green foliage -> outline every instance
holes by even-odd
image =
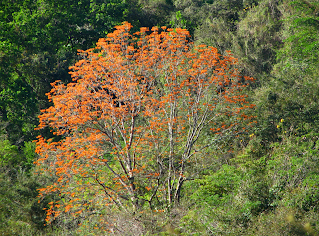
[[[180,0],[174,2],[175,7],[181,14],[188,30],[193,34],[197,43],[210,45],[216,47],[220,53],[225,54],[225,51],[231,49],[232,39],[236,26],[236,21],[239,19],[238,10],[243,8],[243,1],[239,0],[233,1],[200,1]]]
[[[173,2],[170,0],[139,0],[140,7],[141,9],[139,13],[140,13],[140,15],[138,21],[139,21],[141,26],[151,27],[155,26],[159,26],[168,25],[170,16],[174,10]]]
[[[180,11],[177,11],[176,13],[175,20],[171,20],[170,23],[172,27],[181,28],[189,28],[191,27],[187,26],[191,24],[191,22],[187,21],[183,16]]]
[[[282,142],[273,144],[273,151],[270,159],[267,164],[267,170],[266,174],[271,178],[270,189],[277,196],[274,204],[275,210],[258,216],[252,221],[252,227],[247,229],[250,234],[255,235],[317,235],[318,231],[318,214],[316,213],[318,209],[318,163],[317,135],[309,135],[302,137],[288,136],[284,135]]]
[[[45,214],[42,208],[47,208],[49,202],[60,198],[56,195],[50,196],[39,205],[36,198],[38,189],[52,181],[52,177],[48,175],[44,180],[34,176],[33,162],[35,158],[33,139],[39,134],[35,130],[39,110],[50,106],[44,94],[50,90],[50,83],[58,79],[69,83],[68,67],[80,58],[76,55],[77,49],[91,48],[97,40],[125,20],[132,22],[135,28],[169,25],[186,28],[190,31],[196,44],[205,44],[217,47],[222,54],[229,49],[239,60],[238,70],[259,80],[257,86],[249,92],[256,107],[252,115],[256,116],[257,124],[252,128],[238,134],[238,138],[227,134],[213,137],[204,131],[198,141],[202,143],[216,141],[190,168],[197,173],[185,182],[180,204],[166,212],[145,211],[129,218],[123,211],[106,208],[102,213],[105,221],[114,222],[109,228],[114,235],[279,235],[319,235],[319,195],[318,191],[319,171],[319,140],[319,85],[318,81],[319,5],[318,0],[192,0],[112,0],[108,1],[86,0],[36,0],[1,1],[0,4],[0,196],[0,235],[94,235],[105,234],[95,213],[77,221],[67,216],[62,220],[54,222],[51,229],[44,227]],[[140,189],[146,201],[150,196],[146,189]],[[232,118],[222,117],[225,122],[233,122]],[[154,210],[161,209],[161,205],[154,205]],[[48,130],[44,130],[42,135],[47,136]]]
[[[17,146],[13,145],[7,140],[0,140],[0,235],[27,235],[34,234],[41,235],[45,230],[44,226],[46,213],[43,209],[51,198],[49,197],[40,204],[39,205],[37,197],[38,193],[37,189],[40,187],[40,179],[35,177],[32,173],[33,163],[35,159],[35,144],[31,142],[25,142],[23,147],[19,149]]]
[[[0,177],[0,235],[26,235],[30,233],[44,228],[45,212],[42,208],[46,205],[44,204],[39,205],[36,198],[38,194],[37,189],[40,186],[36,179],[32,177],[25,171],[21,168],[9,166],[2,161],[0,168],[1,172]],[[7,162],[12,162],[9,164],[18,164],[14,162],[19,161],[19,155],[14,147],[10,146],[6,146],[6,148],[1,151],[2,157],[8,158]],[[7,153],[3,154],[4,151]]]
[[[0,142],[0,165],[3,166],[15,166],[20,163],[21,159],[20,160],[21,156],[19,154],[18,149],[16,146],[9,144],[11,143],[7,140],[4,140]]]
[[[319,29],[319,21],[318,12],[319,6],[318,1],[308,0],[309,1],[301,0],[297,0],[295,1],[290,1],[290,7],[285,10],[287,18],[285,22],[285,34],[286,38],[285,42],[285,46],[278,55],[278,57],[284,64],[287,67],[293,66],[294,63],[302,63],[312,67],[309,69],[316,69],[312,66],[318,65],[318,48],[319,38],[317,33]]]
[[[217,171],[208,173],[203,179],[195,180],[197,184],[195,192],[192,197],[195,204],[193,208],[182,220],[182,227],[188,235],[199,231],[199,235],[203,234],[226,235],[314,235],[319,226],[316,221],[319,201],[318,188],[319,169],[318,162],[317,134],[310,134],[302,137],[288,136],[284,131],[284,124],[282,124],[283,131],[281,135],[282,139],[281,143],[273,143],[272,152],[268,152],[270,156],[259,158],[255,155],[258,142],[253,142],[255,138],[251,140],[244,153],[235,157],[231,161],[232,165],[225,165]],[[267,224],[272,224],[271,229],[267,228]]]
[[[182,219],[182,225],[187,229],[187,233],[199,232],[208,234],[221,235],[240,235],[249,226],[252,219],[261,212],[267,211],[272,208],[272,202],[275,196],[269,191],[267,176],[264,176],[265,166],[265,158],[255,160],[249,148],[245,151],[247,152],[231,160],[232,163],[236,163],[236,166],[230,165],[223,165],[221,169],[206,176],[201,180],[195,180],[199,185],[192,198],[197,203],[193,210],[186,216]]]
[[[43,209],[46,204],[38,204],[36,197],[37,197],[37,189],[39,185],[36,179],[21,171],[13,173],[15,170],[7,168],[1,167],[0,182],[0,235],[28,235],[32,232],[40,234],[44,227],[46,213]]]
[[[28,172],[32,167],[35,160],[35,143],[29,142],[25,142],[23,148],[22,146],[22,150],[19,150],[17,146],[13,145],[10,144],[9,140],[1,140],[0,143],[0,167],[8,168],[13,170],[15,171],[19,171],[19,170]]]
[[[251,5],[242,9],[239,12],[241,19],[236,26],[238,27],[236,37],[234,40],[234,54],[240,59],[241,69],[253,76],[258,77],[265,73],[269,74],[276,59],[276,51],[281,45],[280,31],[281,27],[281,13],[278,8],[279,2],[275,0],[270,1],[266,0],[267,1],[260,1],[257,6]]]
[[[314,211],[304,214],[299,214],[286,207],[282,207],[274,212],[267,214],[263,214],[256,218],[253,222],[253,226],[246,231],[246,235],[257,235],[266,236],[270,235],[279,236],[288,236],[292,235],[297,236],[311,235],[312,236],[317,235],[315,227],[317,221],[318,223],[318,214]]]
[[[286,205],[291,206],[302,211],[318,210],[318,181],[319,175],[317,133],[300,137],[285,137],[281,144],[275,143],[272,158],[269,162],[269,175],[273,175],[273,185],[283,190],[282,194],[288,194],[283,196]]]

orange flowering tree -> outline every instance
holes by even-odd
[[[63,212],[77,216],[87,211],[96,211],[110,205],[129,211],[136,211],[147,205],[152,209],[162,206],[164,202],[170,204],[179,200],[182,186],[185,180],[192,175],[191,167],[192,163],[200,153],[212,144],[201,136],[204,129],[221,136],[227,132],[239,132],[239,124],[241,120],[250,120],[244,111],[255,106],[248,102],[242,90],[252,78],[239,76],[234,66],[237,60],[230,55],[220,56],[215,48],[203,45],[195,46],[188,41],[190,34],[183,29],[152,28],[150,32],[145,28],[141,28],[139,32],[130,35],[131,24],[125,22],[106,38],[100,39],[95,48],[79,52],[84,57],[71,68],[71,73],[74,82],[65,85],[58,81],[52,84],[53,88],[47,95],[53,104],[39,116],[40,122],[39,129],[49,126],[59,139],[45,139],[39,135],[36,150],[40,157],[37,162],[42,173],[49,173],[54,180],[53,184],[40,189],[40,198],[51,192],[59,193],[62,200],[51,202],[47,212],[47,221],[52,220]],[[225,117],[235,117],[235,119],[225,119]]]

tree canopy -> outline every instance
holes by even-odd
[[[81,213],[85,204],[89,204],[91,209],[110,204],[129,209],[131,204],[134,212],[141,209],[146,201],[151,209],[157,207],[162,208],[162,202],[169,204],[179,201],[181,189],[184,182],[195,175],[194,168],[197,159],[204,153],[206,148],[214,144],[213,140],[199,141],[204,130],[221,136],[231,134],[235,135],[245,129],[242,124],[252,124],[252,117],[246,114],[246,110],[255,107],[247,101],[242,89],[254,79],[240,76],[235,67],[236,59],[229,55],[221,56],[215,48],[204,45],[194,46],[188,40],[190,35],[186,30],[154,27],[150,33],[146,27],[133,34],[129,32],[132,26],[128,23],[124,23],[105,38],[100,39],[95,48],[80,52],[83,58],[72,67],[70,72],[74,82],[65,85],[58,81],[52,84],[53,88],[48,95],[54,105],[42,111],[39,128],[50,126],[54,134],[59,136],[60,140],[46,139],[40,136],[37,142],[37,153],[43,156],[37,162],[45,173],[51,173],[54,177],[54,184],[40,190],[41,195],[55,190],[65,199],[69,199],[63,205],[60,201],[52,204],[48,212],[48,222],[51,216],[57,217],[61,211],[67,212],[72,208],[75,213]],[[231,117],[226,123],[224,117]]]

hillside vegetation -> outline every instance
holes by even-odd
[[[288,235],[319,235],[319,40],[319,4],[317,0],[104,0],[63,0],[11,1],[0,2],[0,235]]]

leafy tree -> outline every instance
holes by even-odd
[[[201,45],[195,47],[188,42],[189,34],[186,30],[180,29],[153,28],[149,34],[145,27],[133,35],[129,33],[132,26],[125,22],[105,39],[100,39],[95,48],[80,52],[83,58],[73,66],[71,72],[74,82],[65,85],[57,81],[52,84],[53,88],[48,95],[54,105],[41,113],[39,129],[49,126],[58,138],[47,140],[39,135],[36,150],[41,157],[37,162],[41,171],[55,178],[55,183],[40,189],[40,197],[52,192],[58,192],[64,201],[52,202],[48,211],[47,221],[51,221],[63,212],[76,216],[91,213],[96,214],[107,205],[116,206],[121,209],[136,212],[143,208],[146,202],[152,210],[165,210],[165,205],[170,206],[180,200],[183,183],[188,179],[194,177],[194,170],[199,157],[205,154],[205,149],[214,144],[214,140],[208,140],[201,135],[205,129],[220,137],[238,133],[242,131],[241,123],[252,124],[251,117],[244,111],[255,106],[249,103],[242,91],[253,78],[248,77],[242,78],[234,66],[236,59],[231,56],[220,56],[215,48]]]

